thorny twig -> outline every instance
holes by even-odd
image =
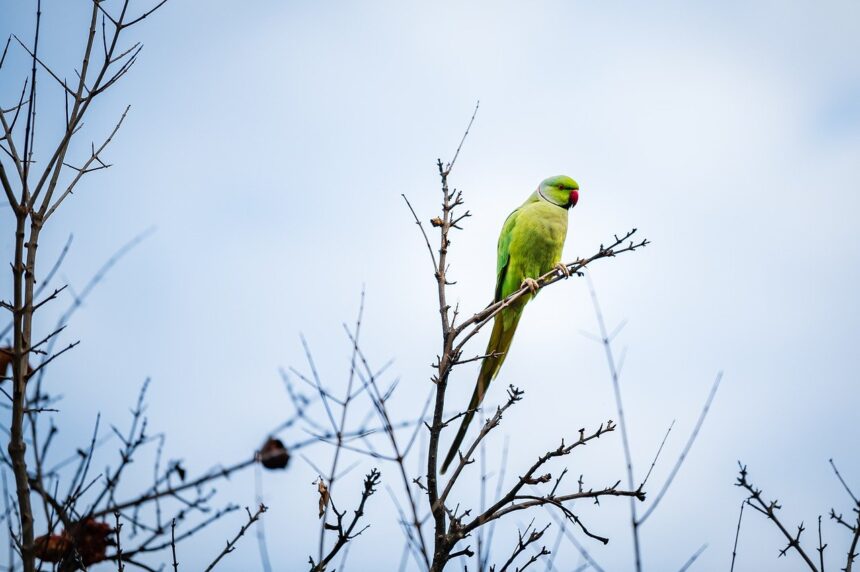
[[[242,526],[235,536],[230,540],[228,540],[225,547],[212,562],[212,563],[208,565],[204,572],[209,572],[228,554],[235,550],[235,546],[238,541],[251,526],[258,521],[261,515],[268,510],[265,505],[260,504],[256,511],[252,514],[246,506],[246,511],[248,519],[246,523]]]
[[[329,552],[318,562],[314,562],[313,558],[309,558],[309,562],[312,572],[324,572],[328,564],[347,543],[364,532],[371,525],[365,525],[362,529],[356,530],[359,522],[364,515],[364,510],[367,500],[376,492],[381,476],[380,472],[374,468],[365,478],[361,498],[351,520],[346,524],[344,520],[347,511],[337,511],[332,500],[328,500],[337,521],[333,524],[325,523],[325,529],[337,533],[337,540]]]
[[[512,553],[505,563],[501,567],[498,572],[505,572],[510,569],[514,562],[528,547],[541,539],[551,524],[548,524],[539,530],[534,526],[532,521],[524,530],[518,533],[518,538],[517,543]],[[550,551],[544,546],[536,553],[522,566],[516,568],[517,572],[524,570],[543,556],[549,555]],[[495,571],[495,567],[491,567],[491,572]]]
[[[746,503],[752,508],[764,515],[776,525],[787,541],[787,545],[780,551],[779,555],[783,556],[792,549],[798,554],[809,569],[815,572],[821,572],[799,542],[800,538],[805,529],[802,522],[797,528],[797,533],[792,535],[778,517],[777,511],[782,508],[777,500],[769,501],[764,500],[762,490],[755,487],[748,479],[747,467],[739,463],[739,475],[735,485],[744,489],[749,493]]]

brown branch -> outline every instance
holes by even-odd
[[[845,527],[852,533],[852,537],[846,558],[846,565],[843,569],[844,572],[851,572],[855,561],[858,556],[858,544],[860,544],[860,502],[843,478],[832,459],[828,460],[836,476],[854,503],[853,511],[858,515],[854,524],[850,524],[844,520],[841,514],[837,515],[834,509],[831,509],[830,518]],[[819,519],[819,546],[818,550],[820,555],[821,568],[823,571],[823,553],[826,546],[822,542],[820,528],[820,516]]]
[[[733,547],[732,557],[730,569],[730,572],[734,572],[734,566],[736,561],[738,541],[739,540],[742,521],[743,514],[745,505],[748,503],[745,499],[741,504],[739,514],[738,522]],[[820,525],[820,518],[819,523]]]
[[[858,515],[858,519],[854,531],[847,556],[847,561],[845,569],[845,572],[852,572],[853,568],[853,564],[858,555],[858,542],[860,542],[860,515]]]
[[[5,113],[0,109],[0,123],[4,130],[4,137],[10,149],[2,148],[9,154],[18,173],[19,179],[23,187],[25,181],[24,177],[23,162],[18,153],[15,144],[13,136],[13,130],[19,114],[20,109],[22,109],[24,103],[28,81],[26,80],[22,89],[18,105],[14,108],[15,115],[11,124],[6,121]],[[22,207],[22,203],[18,203],[19,211]]]
[[[393,461],[397,464],[401,481],[408,499],[411,519],[410,525],[414,531],[414,536],[407,531],[407,538],[411,545],[413,543],[425,567],[429,568],[430,564],[427,547],[422,529],[423,523],[419,517],[417,504],[410,487],[410,480],[405,465],[405,459],[416,439],[421,426],[421,421],[425,418],[430,402],[428,397],[415,425],[415,429],[408,443],[402,448],[398,440],[395,430],[396,426],[391,420],[386,404],[387,398],[380,392],[377,379],[364,354],[358,345],[357,333],[358,329],[357,324],[355,336],[347,328],[347,334],[353,345],[353,359],[358,358],[363,366],[365,373],[363,381],[375,410],[394,454]]]
[[[518,299],[531,291],[527,285],[523,285],[520,289],[501,300],[492,303],[482,310],[476,313],[455,328],[456,336],[463,334],[463,338],[453,349],[455,355],[459,355],[466,343],[499,313]],[[632,252],[646,246],[651,243],[646,238],[636,244],[629,240],[638,230],[634,228],[622,237],[615,236],[614,242],[607,247],[601,245],[597,252],[588,258],[578,260],[564,264],[570,276],[579,275],[593,262],[600,259],[613,257],[626,252]],[[559,269],[555,268],[537,278],[538,290],[542,289],[563,279],[567,278]],[[621,246],[626,242],[627,246]]]
[[[65,91],[74,96],[74,92],[68,88],[67,84],[57,76],[53,70],[48,66],[32,51],[25,44],[17,35],[13,34],[11,35],[28,54],[36,62],[54,79],[62,86]]]
[[[860,506],[860,501],[854,494],[843,478],[841,474],[838,470],[832,458],[828,460],[836,476],[848,494],[852,499],[856,505]]]
[[[51,201],[69,145],[93,99],[85,96],[84,93],[97,24],[98,6],[94,1],[88,33],[87,43],[82,60],[81,70],[77,88],[74,95],[72,108],[64,135],[57,145],[50,159],[44,169],[31,195],[22,203],[27,204],[30,211],[37,210],[40,217],[34,218],[34,222],[39,228],[41,220]],[[48,184],[45,197],[40,208],[35,208],[36,203],[46,183]],[[27,174],[25,170],[24,185],[27,186]],[[107,71],[104,65],[99,77]],[[115,46],[118,38],[115,34],[113,45]]]
[[[225,547],[212,562],[207,567],[204,572],[209,572],[214,569],[217,564],[228,554],[235,550],[235,546],[238,541],[252,525],[258,521],[263,513],[269,509],[261,503],[256,511],[253,515],[246,506],[246,510],[248,518],[247,522],[243,525],[235,536],[230,540],[228,540]]]
[[[771,520],[784,536],[787,541],[786,547],[780,551],[780,556],[784,556],[792,548],[802,559],[808,568],[814,572],[820,572],[812,560],[800,544],[800,536],[805,529],[801,523],[795,536],[791,534],[779,519],[776,513],[781,507],[776,500],[768,502],[763,499],[762,490],[755,487],[747,478],[748,473],[745,465],[739,464],[739,475],[735,486],[743,488],[749,493],[747,504]]]
[[[28,176],[34,150],[36,110],[37,61],[37,57],[41,24],[41,0],[37,0],[36,15],[36,22],[34,36],[34,45],[32,55],[32,66],[30,84],[30,92],[27,102],[27,113],[25,127],[23,154],[23,175],[20,204],[24,206],[27,202],[29,193],[28,184]],[[25,556],[25,570],[27,565]]]
[[[819,545],[817,549],[819,553],[819,558],[820,570],[823,571],[825,570],[824,563],[824,552],[827,545],[823,543],[821,528],[822,517],[820,514],[818,517],[818,535]]]
[[[601,496],[623,496],[634,497],[641,501],[645,500],[645,493],[640,490],[621,490],[615,485],[597,491],[591,490],[556,496],[554,491],[544,496],[523,495],[519,492],[527,485],[550,481],[550,474],[538,476],[538,471],[551,459],[568,455],[577,448],[610,432],[614,431],[616,427],[611,419],[589,435],[585,435],[584,429],[580,430],[580,438],[573,443],[566,446],[563,441],[559,447],[546,453],[539,458],[498,501],[476,518],[455,532],[458,539],[463,537],[477,528],[508,513],[548,504],[552,504],[561,508],[560,504],[567,501],[583,498],[597,498]]]
[[[9,46],[11,42],[11,36],[9,36],[5,45],[3,51],[1,56],[0,54],[0,69],[2,69],[2,67],[5,61],[6,55],[7,55]]]
[[[344,526],[344,519],[346,511],[340,512],[335,509],[333,501],[329,501],[336,519],[336,524],[325,524],[325,529],[337,532],[337,540],[329,552],[317,563],[310,557],[309,562],[312,572],[324,572],[328,564],[348,542],[358,536],[367,529],[369,525],[356,531],[356,527],[364,514],[364,508],[369,498],[376,492],[381,476],[380,472],[374,468],[365,478],[361,498],[352,518],[348,525]]]
[[[93,162],[98,161],[100,162],[99,155],[109,144],[120,128],[131,106],[127,106],[119,120],[109,135],[97,150],[93,151],[90,157],[80,169],[76,169],[77,173],[66,189],[62,194],[47,211],[44,215],[43,220],[47,220],[56,210],[66,197],[72,194],[73,190],[83,176],[92,171],[88,168]],[[107,164],[102,167],[107,169]]]
[[[9,180],[2,161],[0,161],[0,184],[3,188],[7,198],[8,203],[15,213],[19,210],[19,205],[14,195],[14,191]],[[2,115],[2,111],[0,111],[0,115]]]
[[[114,531],[116,536],[116,550],[117,572],[123,572],[124,568],[122,547],[121,544],[121,534],[122,524],[120,521],[120,513],[117,511],[114,512],[116,524]]]
[[[667,440],[669,435],[674,427],[675,421],[674,419],[670,424],[664,436],[652,462],[640,486],[643,490],[658,460]]]
[[[518,533],[518,538],[517,543],[511,555],[498,571],[501,572],[506,572],[517,558],[520,555],[532,544],[541,539],[551,524],[548,524],[539,530],[533,527],[533,520],[524,531]],[[533,555],[522,567],[517,567],[517,572],[522,571],[543,556],[551,554],[544,545],[537,554]]]
[[[358,340],[360,335],[364,310],[365,294],[362,289],[357,317],[355,324],[355,335],[346,330],[352,342],[352,353],[350,363],[350,370],[343,400],[336,401],[341,408],[339,419],[335,422],[333,414],[329,407],[328,400],[329,393],[323,389],[322,384],[307,344],[302,337],[303,345],[313,377],[315,386],[325,407],[326,413],[329,417],[335,436],[335,449],[326,481],[328,495],[332,494],[335,484],[339,477],[337,469],[341,454],[343,450],[353,448],[345,444],[344,440],[347,416],[354,399],[369,387],[366,383],[353,393],[356,377],[360,377],[357,371],[359,353]],[[326,523],[330,506],[327,502],[323,508],[319,533],[318,550],[318,559],[323,562],[326,534]]]
[[[585,568],[591,567],[597,572],[606,572],[593,558],[590,554],[565,525],[566,521],[562,519],[562,517],[557,515],[554,511],[550,510],[552,507],[547,504],[547,511],[554,521],[560,528],[560,530],[568,541],[575,547],[585,561]]]
[[[227,467],[214,470],[198,478],[178,486],[169,486],[162,489],[152,490],[126,501],[110,504],[107,508],[93,512],[90,516],[94,518],[98,518],[118,510],[120,511],[147,503],[168,496],[174,496],[181,492],[188,490],[217,479],[225,478],[238,471],[253,465],[257,460],[256,456]]]
[[[428,237],[422,223],[405,194],[401,194],[415,220],[415,224],[418,225],[426,244],[432,263],[435,272],[438,268],[435,255],[434,253]]]
[[[176,553],[176,545],[175,532],[176,522],[174,518],[171,523],[171,539],[170,544],[172,556],[172,564],[174,572],[178,572],[178,563]]]
[[[28,374],[28,378],[33,376],[54,360],[59,357],[63,354],[77,346],[81,342],[76,341],[69,344],[61,350],[53,354],[44,361],[38,366],[34,369]]]
[[[175,544],[192,536],[226,515],[239,509],[239,505],[229,504],[182,533],[177,537],[175,533],[175,521],[185,518],[187,510],[196,509],[203,511],[210,510],[204,506],[209,497],[205,497],[193,502],[187,507],[180,511],[172,520],[170,540],[166,540],[159,544],[152,544],[165,533],[164,527],[158,527],[153,530],[151,536],[134,549],[125,554],[126,559],[138,554],[156,552],[169,547],[175,549]]]
[[[449,319],[450,307],[447,302],[447,250],[450,243],[448,236],[451,226],[452,210],[462,202],[460,196],[450,192],[448,186],[448,171],[443,169],[441,159],[437,165],[440,176],[443,197],[442,216],[439,223],[440,233],[440,245],[435,274],[443,343],[442,354],[439,359],[435,378],[436,392],[433,415],[430,427],[430,435],[427,460],[427,493],[434,524],[434,548],[430,572],[440,572],[450,557],[451,541],[446,534],[446,524],[447,512],[443,503],[439,503],[438,464],[439,441],[444,427],[443,420],[447,384],[452,362],[456,360],[457,356],[453,349],[456,332],[452,331]]]
[[[617,488],[617,484],[597,490],[590,490],[562,495],[546,496],[516,495],[512,500],[521,500],[525,502],[514,503],[493,513],[488,519],[483,520],[479,525],[490,520],[496,519],[513,512],[546,505],[551,505],[562,509],[562,503],[570,501],[585,499],[597,499],[604,496],[631,497],[641,501],[645,500],[645,493],[638,490],[622,490]],[[605,544],[609,540],[584,531],[591,537],[600,540]],[[576,523],[582,527],[581,521],[575,519]]]
[[[450,163],[445,167],[446,174],[450,174],[457,159],[464,143],[474,122],[476,116],[480,105],[480,101],[477,101],[472,115],[465,131]]]
[[[508,400],[504,405],[498,408],[493,416],[485,422],[478,434],[470,446],[465,455],[461,455],[460,459],[438,501],[444,505],[448,497],[463,469],[472,462],[472,457],[480,444],[489,433],[500,424],[504,412],[516,403],[520,401],[524,392],[511,384],[508,389]]]
[[[164,5],[168,0],[161,0],[158,4],[138,17],[126,23],[125,23],[120,27],[126,28],[134,25],[138,23],[146,18]]]

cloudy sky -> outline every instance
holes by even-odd
[[[728,569],[742,493],[734,485],[738,460],[748,464],[754,481],[783,502],[786,522],[811,524],[832,506],[847,513],[851,504],[826,462],[835,459],[847,480],[860,490],[857,417],[860,254],[855,215],[860,209],[860,6],[855,2],[356,2],[173,2],[131,33],[146,43],[138,65],[89,117],[78,154],[110,129],[127,103],[132,111],[108,153],[113,168],[91,176],[52,220],[40,249],[47,267],[72,233],[74,242],[58,279],[79,290],[115,249],[151,226],[156,231],[114,268],[74,318],[65,338],[83,340],[53,370],[54,390],[63,394],[61,443],[70,448],[87,441],[95,413],[122,424],[143,380],[151,376],[149,424],[168,435],[166,454],[196,471],[245,457],[290,410],[278,368],[306,369],[299,335],[304,333],[325,381],[342,392],[349,369],[350,347],[341,323],[353,320],[365,288],[364,350],[377,366],[393,359],[387,375],[402,378],[395,398],[403,418],[415,415],[430,390],[428,366],[440,350],[434,284],[426,251],[400,195],[405,192],[424,220],[436,215],[440,196],[435,159],[451,157],[478,99],[481,107],[452,177],[474,215],[451,245],[452,296],[468,310],[481,308],[493,292],[497,233],[504,218],[547,176],[565,173],[581,182],[581,203],[572,211],[565,259],[591,254],[602,242],[633,227],[654,243],[643,251],[596,263],[590,273],[611,327],[628,320],[615,345],[627,351],[621,380],[637,474],[643,476],[669,423],[676,424],[650,482],[655,493],[682,448],[718,371],[724,380],[697,442],[668,495],[642,530],[646,570],[677,570],[703,543],[708,545],[693,570]],[[602,348],[581,333],[597,329],[585,281],[577,279],[549,288],[529,307],[489,402],[499,401],[508,382],[527,392],[489,445],[488,462],[496,467],[506,434],[510,440],[509,474],[515,474],[561,438],[616,416]],[[297,458],[288,472],[263,476],[267,534],[276,569],[299,569],[317,544],[313,467]],[[87,2],[44,1],[42,54],[71,77],[86,35]],[[395,569],[400,557],[400,538],[391,497],[383,490],[372,502],[373,525],[352,546],[350,569]],[[626,501],[579,507],[591,528],[612,538],[608,547],[585,541],[594,558],[607,570],[632,570]],[[736,570],[797,570],[797,557],[776,558],[783,542],[774,528],[750,511],[745,518]],[[599,486],[625,476],[619,434],[570,460],[570,471]],[[187,569],[201,568],[241,522],[237,515],[183,546]],[[0,32],[30,36],[34,22],[32,1],[0,0]],[[223,502],[254,503],[254,475],[248,471],[221,488]],[[221,570],[255,570],[260,557],[249,537]],[[499,526],[498,554],[507,553],[517,524],[549,519],[537,512]],[[466,401],[477,369],[464,367],[452,379],[452,402]],[[826,519],[823,528],[835,562],[847,548],[848,536]],[[9,260],[13,243],[9,210],[0,208],[0,248]],[[345,503],[371,464],[366,459],[342,480]],[[5,108],[15,99],[21,77],[4,72],[0,89]],[[576,567],[578,553],[565,541],[555,562],[559,571]],[[308,461],[326,464],[332,450],[320,445],[307,451]],[[474,499],[477,468],[460,494],[465,503]],[[151,466],[140,463],[139,482],[151,479]],[[383,477],[397,487],[392,466],[382,465]],[[0,298],[9,298],[10,279],[0,282]],[[65,299],[39,325],[52,324]],[[299,431],[283,436],[290,442],[307,437]]]

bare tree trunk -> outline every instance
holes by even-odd
[[[16,209],[15,259],[13,265],[14,297],[13,319],[14,323],[13,352],[13,390],[12,419],[8,449],[16,483],[16,493],[21,523],[21,554],[25,572],[35,571],[33,514],[30,497],[30,489],[26,461],[26,446],[23,433],[23,423],[26,410],[26,384],[29,371],[28,360],[32,328],[33,266],[35,262],[36,242],[31,225],[31,241],[25,244],[25,232],[27,216],[26,207],[19,205]],[[25,266],[24,257],[25,247],[27,251],[27,260]]]

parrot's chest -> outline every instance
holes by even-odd
[[[567,211],[551,205],[545,205],[538,203],[524,219],[520,228],[511,245],[511,256],[531,261],[542,267],[550,267],[558,262],[567,232]]]

